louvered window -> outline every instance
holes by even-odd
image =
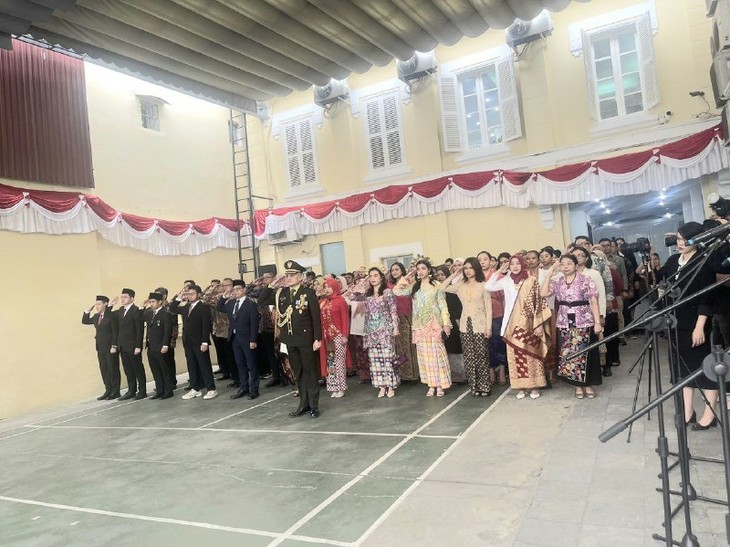
[[[439,79],[440,87],[443,147],[446,152],[461,152],[487,149],[522,136],[521,122],[512,54],[497,59],[451,73],[442,73]]]
[[[295,190],[319,186],[319,181],[315,142],[311,117],[308,117],[285,124],[283,128],[288,181],[291,190]]]
[[[648,13],[637,18],[617,24],[605,29],[584,33],[583,42],[591,115],[597,121],[603,121],[622,118],[648,110],[659,102],[656,72],[654,63],[653,40],[650,18]]]
[[[373,173],[401,167],[405,165],[400,107],[400,101],[398,93],[391,93],[364,100],[366,140],[369,154],[370,168]]]

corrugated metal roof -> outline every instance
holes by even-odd
[[[31,0],[0,0],[0,47],[11,48],[10,35],[29,35],[132,73],[248,110],[255,109],[255,102],[346,77],[352,72],[363,73],[373,66],[384,66],[394,58],[406,60],[417,51],[428,51],[440,44],[452,45],[464,36],[479,36],[490,28],[505,29],[517,19],[530,20],[543,10],[562,11],[572,0]]]

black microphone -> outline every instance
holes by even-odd
[[[704,232],[687,241],[687,245],[695,245],[709,242],[718,238],[725,237],[730,231],[730,222],[725,224],[722,224]]]

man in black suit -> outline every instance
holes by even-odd
[[[258,308],[255,302],[246,296],[244,291],[245,285],[242,280],[233,280],[232,285],[233,298],[227,299],[222,295],[217,304],[217,311],[227,313],[229,327],[228,338],[232,343],[236,365],[238,369],[240,382],[238,392],[230,397],[233,399],[240,398],[248,394],[250,399],[256,399],[259,395],[259,371],[254,352],[257,347],[259,320]]]
[[[123,367],[128,384],[128,392],[118,400],[126,400],[134,398],[138,400],[146,398],[146,375],[142,360],[142,351],[144,335],[144,329],[142,311],[134,304],[135,290],[124,288],[120,297],[122,307],[115,312],[115,318],[118,325],[118,333],[117,340],[112,347],[120,353]]]
[[[320,308],[315,290],[302,286],[303,267],[294,261],[285,262],[285,270],[288,286],[278,290],[276,297],[277,325],[280,330],[280,341],[286,347],[293,372],[296,377],[300,395],[299,408],[289,414],[292,418],[309,412],[312,418],[317,418],[320,414],[318,407],[319,397],[318,371],[319,365],[314,353],[321,347],[321,327]]]
[[[272,312],[276,302],[276,291],[270,285],[275,276],[271,273],[267,272],[263,274],[260,280],[260,285],[257,296],[257,303],[261,320],[261,326],[259,350],[260,359],[264,359],[268,362],[272,377],[270,381],[266,383],[266,387],[283,386],[287,386],[287,381],[282,369],[281,361],[276,357],[275,328],[274,321]]]
[[[98,295],[94,306],[84,312],[82,316],[82,324],[94,325],[96,330],[95,339],[99,366],[105,391],[97,400],[112,400],[119,397],[120,383],[119,357],[116,351],[112,352],[112,346],[116,346],[117,330],[117,325],[113,317],[113,313],[109,304],[109,297]],[[92,317],[91,312],[95,309],[96,313]]]
[[[178,321],[177,314],[169,314],[168,290],[163,287],[158,287],[154,292],[161,294],[163,298],[161,306],[162,310],[170,316],[171,330],[171,338],[168,350],[167,352],[163,354],[165,366],[167,369],[167,373],[172,379],[173,391],[177,386],[177,372],[175,358],[175,351],[178,335]]]
[[[150,399],[166,399],[172,397],[174,376],[170,373],[170,369],[165,360],[165,355],[170,349],[172,329],[172,317],[164,308],[162,303],[164,298],[161,293],[153,292],[148,296],[149,308],[144,311],[144,321],[147,329],[146,336],[147,353],[150,366],[155,383],[155,393]]]
[[[210,307],[200,300],[203,290],[197,285],[191,285],[186,289],[180,292],[170,304],[169,313],[182,315],[183,324],[183,343],[189,374],[190,389],[182,398],[187,400],[202,396],[206,400],[214,398],[217,394],[209,352],[209,347],[212,331],[212,312]],[[183,299],[188,303],[184,306],[179,306]],[[208,391],[203,395],[204,388]]]

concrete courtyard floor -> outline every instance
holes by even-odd
[[[635,423],[630,444],[625,432],[603,445],[596,436],[631,412],[638,368],[630,376],[626,370],[643,345],[638,339],[622,349],[623,365],[599,388],[596,400],[576,400],[570,387],[560,383],[537,400],[516,400],[510,391],[499,390],[488,398],[472,398],[464,386],[456,386],[443,398],[426,398],[423,385],[403,385],[394,399],[376,399],[376,389],[353,382],[345,399],[330,399],[323,390],[320,419],[287,417],[298,402],[286,388],[265,388],[257,401],[228,399],[233,390],[221,389],[218,399],[183,401],[177,396],[167,401],[87,402],[0,424],[0,546],[230,545],[291,547],[317,544],[351,546],[519,546],[662,545],[650,537],[663,522],[656,440],[656,413]],[[701,546],[725,545],[724,506],[696,501],[691,504],[692,524]],[[692,461],[692,482],[700,495],[725,500],[722,465]],[[721,457],[720,431],[716,428],[703,432],[689,431],[690,448],[695,456]],[[674,520],[675,539],[682,540],[684,526],[681,512]],[[678,469],[669,475],[674,489],[680,484]],[[640,402],[646,401],[646,376],[640,387]],[[675,432],[669,431],[670,446],[676,450]]]

